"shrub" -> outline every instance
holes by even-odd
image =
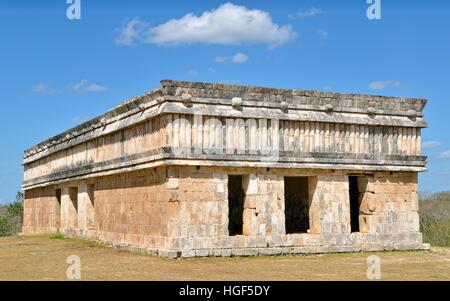
[[[23,192],[18,192],[16,198],[16,202],[8,205],[4,209],[4,213],[0,217],[0,236],[9,236],[18,234],[21,230],[23,221]]]

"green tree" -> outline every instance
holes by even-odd
[[[16,196],[16,201],[6,206],[6,210],[4,214],[0,218],[0,236],[7,236],[14,235],[18,234],[21,230],[23,221],[23,192],[19,191]]]
[[[24,197],[24,193],[22,191],[18,191],[16,195],[16,203],[18,202],[23,203]]]

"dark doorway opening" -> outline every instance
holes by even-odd
[[[359,232],[360,230],[359,224],[360,204],[360,194],[358,186],[358,177],[356,176],[349,176],[349,188],[350,210],[350,216],[351,232]]]
[[[56,228],[60,228],[61,226],[61,197],[62,193],[61,189],[56,189],[55,191],[56,203],[55,210],[55,214],[56,218],[55,223]]]
[[[309,221],[309,208],[308,177],[285,177],[284,181],[285,195],[285,220],[286,234],[297,233],[306,233],[310,226]]]
[[[61,189],[56,189],[55,191],[55,195],[58,207],[59,206],[61,206]]]
[[[239,175],[237,176],[231,174],[228,178],[228,197],[229,221],[228,228],[230,236],[241,235],[243,234],[243,219],[244,203],[245,195],[242,183],[243,183],[243,177]]]

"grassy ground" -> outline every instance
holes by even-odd
[[[329,254],[300,256],[229,258],[207,258],[176,260],[165,259],[153,256],[138,254],[102,246],[95,242],[77,239],[64,239],[47,236],[34,236],[30,237],[12,237],[0,238],[0,280],[66,280],[67,256],[76,255],[81,258],[81,276],[83,280],[366,280],[367,260],[368,255],[378,255],[381,259],[382,280],[450,280],[450,248],[435,248],[431,251]]]

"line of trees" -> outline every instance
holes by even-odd
[[[18,234],[21,230],[23,221],[23,192],[19,191],[16,196],[16,201],[8,205],[2,207],[0,211],[0,236],[9,236]]]

